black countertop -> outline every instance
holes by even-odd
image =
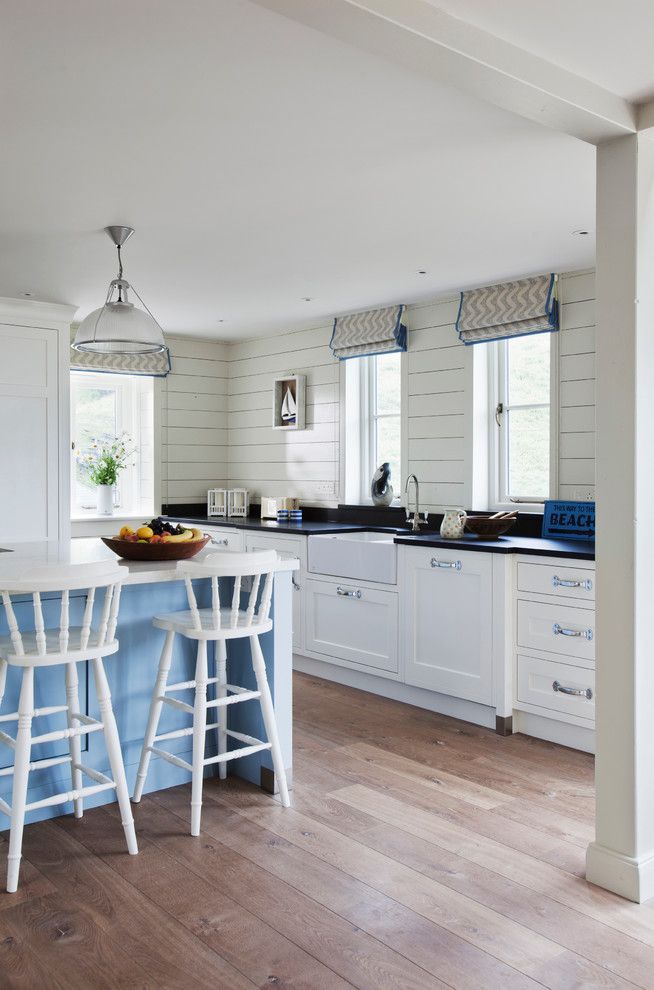
[[[543,555],[560,558],[595,559],[595,541],[569,540],[553,540],[530,536],[505,536],[495,540],[483,540],[471,535],[459,540],[443,540],[437,531],[414,534],[407,530],[400,530],[396,527],[388,527],[351,523],[304,520],[298,523],[284,523],[252,517],[241,519],[186,515],[176,516],[169,515],[163,518],[173,521],[198,523],[215,526],[249,530],[253,531],[302,535],[335,534],[341,532],[354,532],[362,530],[393,533],[395,543],[403,545],[478,551],[506,554]]]

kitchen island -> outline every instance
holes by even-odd
[[[120,651],[105,661],[120,738],[130,794],[133,789],[164,633],[151,625],[153,615],[188,609],[186,591],[175,562],[119,562],[128,574],[122,589],[117,635]],[[292,618],[292,572],[299,565],[294,559],[281,559],[276,563],[271,614],[274,629],[260,638],[274,704],[284,760],[290,782],[292,770]],[[7,552],[0,554],[0,588],[10,586],[12,579],[30,568],[67,563],[89,563],[118,559],[99,539],[93,538],[3,545]],[[38,669],[35,681],[35,709],[65,703],[64,667]],[[32,773],[27,801],[35,801],[70,787],[70,771],[64,764]],[[230,771],[270,790],[275,782],[268,750],[232,762]],[[235,640],[228,644],[228,674],[230,683],[255,688],[247,640]],[[150,792],[189,781],[189,773],[153,756],[146,787]],[[229,728],[260,738],[266,737],[257,703],[232,706]],[[195,661],[195,643],[177,636],[170,678],[181,682],[193,678]],[[110,772],[102,733],[93,733],[83,737],[83,763],[105,774]],[[84,662],[78,665],[82,714],[98,716],[93,680]],[[10,667],[1,713],[16,711],[20,671]],[[30,596],[12,596],[20,627],[33,629],[32,601]],[[70,625],[80,624],[86,598],[84,589],[70,594]],[[60,595],[42,595],[46,625],[58,624]],[[161,717],[160,732],[170,731],[189,724],[182,714],[166,708]],[[66,742],[34,747],[32,760],[62,755],[68,750]],[[32,812],[28,822],[70,812],[73,805],[65,804]],[[191,736],[169,742],[169,750],[188,760],[191,754]],[[39,718],[39,733],[63,727],[62,714]],[[200,608],[210,604],[209,581],[194,583]],[[11,803],[11,776],[0,778],[0,796]],[[11,749],[0,746],[0,768],[10,766],[14,758]],[[115,799],[111,791],[85,800],[88,807]],[[8,634],[4,610],[0,609],[0,637]],[[207,756],[214,744],[213,733],[207,733]],[[208,548],[197,554],[196,561],[215,551]]]

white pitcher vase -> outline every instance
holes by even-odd
[[[96,494],[97,500],[96,502],[98,514],[109,516],[113,515],[114,489],[113,485],[96,485]]]

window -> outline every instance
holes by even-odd
[[[388,460],[391,470],[391,482],[396,496],[400,495],[402,486],[401,467],[401,384],[402,354],[398,352],[347,360],[342,363],[345,380],[345,408],[343,445],[345,452],[345,502],[370,503],[370,485],[375,469]]]
[[[550,497],[551,486],[552,438],[551,414],[552,356],[556,343],[552,333],[515,338],[489,345],[496,349],[491,362],[492,374],[490,431],[491,435],[491,503],[498,507],[514,503],[539,503]]]
[[[128,466],[120,475],[115,489],[114,506],[122,515],[149,516],[154,512],[154,461],[153,426],[154,392],[153,381],[151,377],[71,371],[71,439],[72,443],[71,472],[71,514],[73,518],[83,518],[96,515],[97,509],[95,488],[79,465],[76,455],[88,449],[93,440],[112,439],[126,431],[133,442],[135,452]]]

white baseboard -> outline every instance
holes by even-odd
[[[630,857],[593,842],[588,847],[586,861],[586,879],[591,883],[598,885],[634,902],[641,903],[654,897],[654,856],[638,859]]]
[[[595,753],[595,730],[530,713],[514,710],[513,715],[513,731],[545,740],[564,746],[593,754]]]
[[[455,698],[372,675],[308,657],[294,654],[293,661],[293,669],[387,698],[449,716],[488,728],[495,729],[495,708]]]

